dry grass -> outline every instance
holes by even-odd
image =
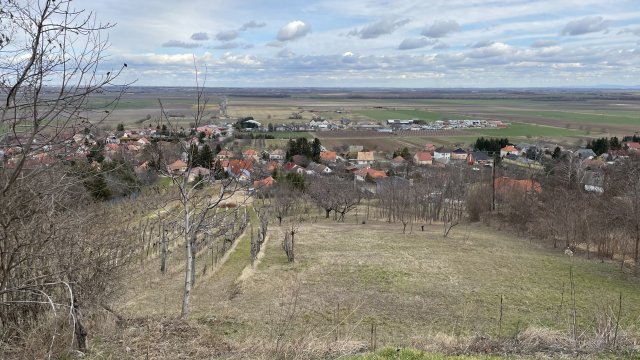
[[[574,258],[579,337],[577,342],[570,335],[570,309],[568,295],[568,259],[563,253],[478,225],[460,225],[446,238],[442,238],[442,224],[426,225],[424,233],[417,224],[411,234],[402,235],[402,225],[368,219],[366,226],[361,223],[364,211],[359,211],[358,223],[353,215],[344,223],[336,223],[314,213],[300,221],[296,242],[296,263],[289,265],[281,246],[284,228],[272,223],[260,262],[251,272],[251,276],[241,276],[249,263],[249,241],[247,233],[237,243],[237,247],[218,271],[201,276],[201,263],[192,300],[192,311],[188,325],[206,332],[202,336],[218,337],[229,346],[225,357],[238,358],[251,354],[250,358],[333,358],[369,350],[372,342],[371,328],[376,327],[375,340],[378,346],[393,345],[454,354],[485,353],[533,354],[591,352],[611,347],[611,341],[603,341],[606,330],[611,338],[612,318],[605,309],[616,308],[619,291],[624,293],[617,347],[638,350],[638,322],[640,318],[640,280],[620,271],[617,265]],[[135,270],[127,294],[117,308],[129,318],[149,318],[152,323],[179,315],[183,276],[181,248],[177,250],[168,273],[162,278],[154,261],[149,261],[144,268]],[[504,296],[503,321],[499,324],[499,298]],[[497,338],[499,325],[502,337]]]

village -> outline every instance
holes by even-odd
[[[313,143],[318,147],[313,154],[304,154],[282,147],[265,146],[264,142],[246,139],[266,137],[271,133],[280,131],[326,131],[345,129],[345,124],[336,124],[316,117],[305,125],[263,125],[252,118],[239,119],[235,122],[205,125],[186,130],[163,126],[127,129],[121,123],[116,130],[96,135],[89,128],[74,134],[59,134],[55,147],[43,144],[25,160],[25,170],[53,164],[58,160],[76,163],[90,161],[90,166],[99,171],[103,163],[118,161],[130,165],[139,178],[149,178],[148,174],[164,176],[180,176],[184,174],[192,181],[201,177],[210,178],[213,183],[221,175],[211,176],[216,171],[245,185],[250,193],[271,186],[276,173],[296,173],[310,178],[332,174],[352,180],[363,190],[375,193],[377,180],[392,176],[410,179],[443,169],[463,168],[481,173],[500,167],[507,176],[531,178],[531,174],[542,170],[555,159],[566,158],[576,159],[581,167],[580,186],[584,191],[602,193],[605,169],[639,153],[640,147],[637,136],[627,136],[622,143],[616,137],[614,146],[598,153],[588,148],[570,148],[548,143],[510,143],[504,138],[502,147],[485,148],[477,144],[462,144],[452,147],[429,143],[411,154],[406,147],[393,152],[375,151],[366,148],[355,141],[346,148],[328,150],[316,137]],[[390,120],[377,131],[422,130],[426,127],[435,130],[475,127],[505,127],[501,121],[470,120],[437,121],[427,125],[416,125],[414,120]],[[13,168],[20,159],[21,147],[24,140],[17,137],[0,152],[3,167]],[[203,154],[207,160],[195,163],[190,159],[192,151]],[[157,163],[157,153],[161,148],[165,149],[163,164]],[[360,132],[358,123],[347,128],[353,133]],[[289,141],[289,147],[302,139],[298,137]],[[304,144],[313,142],[304,138]]]

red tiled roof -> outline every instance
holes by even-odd
[[[427,152],[417,152],[414,156],[414,158],[418,161],[422,162],[426,161],[430,161],[432,160],[432,156],[431,153]]]
[[[336,160],[337,156],[336,152],[330,151],[323,151],[325,152],[320,152],[320,158],[323,160],[327,161],[331,161]]]
[[[372,178],[377,179],[375,178],[387,177],[386,172],[369,168],[365,169],[361,169],[355,172],[355,174],[360,176],[364,178],[368,175]]]
[[[271,187],[273,184],[275,180],[270,176],[266,178],[261,180],[257,180],[253,182],[253,185],[254,189],[258,189],[262,188]]]

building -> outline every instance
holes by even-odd
[[[500,157],[504,157],[508,155],[508,154],[512,154],[518,156],[520,155],[520,151],[514,146],[512,145],[508,145],[500,149]]]
[[[491,166],[493,163],[493,158],[490,157],[487,152],[481,151],[473,151],[475,152],[470,152],[467,156],[467,163],[470,165],[487,165]]]
[[[361,151],[357,153],[357,156],[356,161],[358,165],[370,165],[375,161],[373,152],[365,152]]]
[[[432,165],[433,156],[432,156],[430,152],[423,151],[419,151],[421,152],[417,152],[413,157],[413,160],[416,165]]]

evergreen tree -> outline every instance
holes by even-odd
[[[116,130],[120,132],[121,132],[125,131],[124,124],[120,123],[118,125],[117,123],[117,128]]]
[[[312,150],[311,159],[315,162],[320,162],[321,144],[320,140],[318,138],[314,138],[312,145]]]
[[[199,166],[201,166],[208,169],[211,168],[213,160],[213,153],[210,148],[208,144],[205,144],[198,154],[199,162]]]
[[[227,176],[227,174],[222,165],[220,160],[216,160],[214,164],[213,171],[213,177],[217,180],[225,179]]]
[[[561,157],[562,153],[560,147],[556,146],[552,154],[552,158],[555,160],[559,160]]]
[[[221,145],[218,143],[215,148],[215,152],[214,156],[215,155],[219,154],[222,150]]]

